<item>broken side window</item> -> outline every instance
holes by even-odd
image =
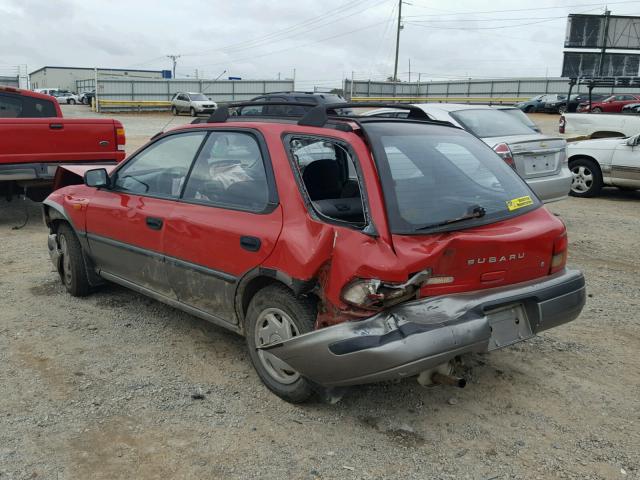
[[[361,186],[353,155],[346,145],[338,141],[320,137],[292,136],[287,139],[289,153],[298,171],[308,198],[314,209],[320,216],[330,220],[347,223],[360,228],[366,226],[366,218]]]

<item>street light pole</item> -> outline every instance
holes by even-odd
[[[396,42],[395,59],[394,70],[393,81],[397,82],[398,80],[397,73],[398,69],[399,49],[400,36],[400,32],[402,28],[401,21],[401,13],[403,0],[399,0],[398,5],[397,33]]]

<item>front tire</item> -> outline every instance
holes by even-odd
[[[175,116],[179,115],[178,114],[177,108],[174,106],[172,106],[171,109],[172,114]]]
[[[316,302],[308,297],[297,297],[287,288],[281,285],[270,285],[259,291],[251,300],[245,320],[245,333],[251,361],[260,378],[267,388],[284,400],[293,403],[301,403],[307,401],[314,393],[311,384],[297,372],[266,351],[257,348],[294,337],[313,330],[317,312]]]
[[[62,282],[66,289],[72,296],[81,297],[88,295],[90,291],[90,285],[87,276],[82,249],[78,239],[71,227],[66,223],[60,225],[57,230],[57,240],[62,254],[61,265],[59,271]]]
[[[577,197],[593,197],[599,194],[603,185],[602,175],[598,164],[593,160],[585,158],[578,158],[569,162],[569,167],[572,173],[573,177],[571,186],[570,195]]]
[[[68,102],[68,104],[73,105],[77,104],[75,103],[77,102],[73,99],[69,99]]]
[[[196,117],[197,116],[197,112],[196,112],[195,108],[191,107],[190,109],[190,113],[192,117]]]
[[[527,106],[524,111],[526,112],[524,113],[533,113],[534,111],[534,107],[530,105],[531,106]]]
[[[602,113],[602,109],[599,107],[595,107],[592,109],[592,113]]]
[[[563,106],[558,107],[558,112],[560,115],[564,115],[562,114],[566,113],[567,108],[566,105],[561,105]]]

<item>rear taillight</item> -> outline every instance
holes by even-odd
[[[117,150],[122,151],[126,150],[125,149],[126,139],[125,132],[124,128],[121,123],[116,121],[115,125],[115,129],[116,139]]]
[[[568,248],[568,240],[566,230],[559,236],[555,239],[553,247],[553,251],[549,273],[552,274],[562,270],[565,268],[567,262]]]
[[[564,116],[565,115],[561,115],[559,121],[559,133],[564,134],[565,132],[566,120]]]
[[[516,168],[514,159],[511,151],[509,147],[506,143],[501,143],[494,146],[493,149],[506,163],[514,169]]]

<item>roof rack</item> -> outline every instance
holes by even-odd
[[[259,106],[296,106],[309,108],[303,113],[298,113],[271,115],[246,115],[246,117],[281,118],[299,118],[298,125],[316,127],[324,127],[331,120],[355,121],[370,120],[382,120],[374,117],[338,114],[340,110],[355,108],[387,108],[397,110],[408,110],[408,117],[402,120],[425,121],[431,123],[452,126],[451,122],[434,120],[420,108],[411,104],[381,103],[349,103],[317,104],[298,102],[276,101],[272,102],[239,102],[220,105],[208,119],[196,119],[191,123],[225,123],[231,115],[230,109]],[[400,120],[398,119],[383,119],[388,120]]]

